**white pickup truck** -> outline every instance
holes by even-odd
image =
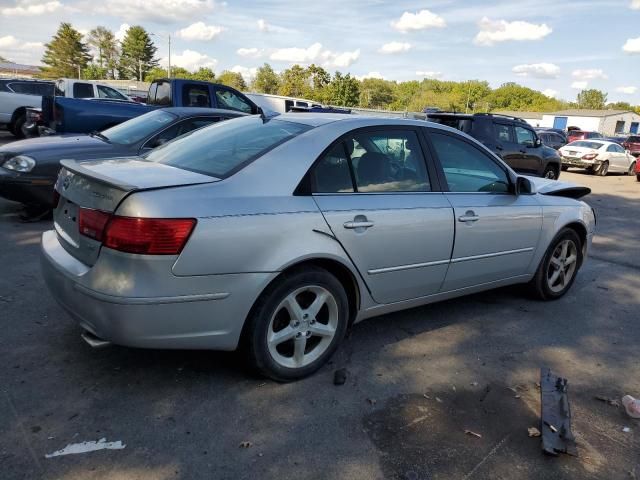
[[[4,124],[13,135],[22,139],[24,135],[22,128],[26,120],[26,108],[40,108],[42,104],[42,96],[47,95],[63,96],[74,98],[103,98],[128,102],[133,101],[121,92],[114,88],[96,81],[69,79],[59,79],[55,81],[23,79],[0,79],[0,125]]]

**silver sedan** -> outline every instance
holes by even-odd
[[[531,292],[545,301],[561,298],[570,288],[589,250],[595,227],[594,210],[578,199],[590,190],[566,183],[519,176],[476,140],[456,130],[422,121],[325,114],[297,113],[270,118],[250,116],[207,127],[140,157],[80,163],[65,161],[56,185],[54,229],[43,234],[41,255],[45,280],[54,297],[81,324],[84,339],[95,347],[112,343],[134,347],[232,350],[244,345],[251,364],[261,373],[283,382],[315,372],[335,352],[350,325],[369,317],[511,284],[528,283]]]

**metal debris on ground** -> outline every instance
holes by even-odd
[[[253,446],[252,442],[246,441],[244,441],[239,444],[240,449],[241,448],[249,448]]]
[[[610,398],[603,396],[598,396],[600,395],[596,396],[595,395],[595,399],[605,402],[612,406],[618,407],[620,406],[620,402],[619,404],[618,400]]]
[[[343,385],[346,381],[347,374],[347,370],[345,368],[341,368],[343,369],[336,370],[334,374],[334,385]]]
[[[541,409],[542,447],[545,453],[552,455],[563,453],[577,456],[577,450],[574,437],[571,431],[571,415],[568,397],[568,380],[554,375],[549,368],[542,368],[540,373]]]
[[[482,438],[482,435],[473,431],[466,429],[465,432],[465,434],[477,437],[478,438]]]
[[[541,435],[541,433],[537,428],[533,427],[529,427],[528,430],[528,436],[531,437],[540,437]]]
[[[631,429],[628,427],[623,427],[622,431],[625,433],[627,433],[631,432]]]
[[[45,458],[49,458],[66,455],[84,453],[106,449],[114,450],[123,449],[127,446],[120,441],[111,442],[107,442],[105,437],[97,441],[88,441],[79,443],[69,444],[62,449],[49,454],[45,454]]]
[[[375,399],[367,398],[367,402],[371,405],[375,405],[377,402]]]

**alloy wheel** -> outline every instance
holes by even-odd
[[[609,163],[610,162],[607,161],[603,162],[597,171],[597,172],[599,176],[606,176],[608,172],[609,167]]]
[[[555,169],[551,168],[547,170],[544,175],[544,178],[551,179],[555,179],[556,177]]]
[[[571,240],[566,239],[560,242],[554,250],[551,256],[547,270],[547,284],[551,292],[558,293],[564,290],[570,283],[576,271],[577,266],[578,254],[576,244]]]
[[[323,287],[316,285],[299,288],[288,294],[281,302],[275,310],[271,318],[267,332],[267,344],[269,352],[273,359],[278,365],[289,368],[300,368],[309,365],[321,356],[330,346],[337,330],[339,318],[339,311],[337,301],[330,291]]]

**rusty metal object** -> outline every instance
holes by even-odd
[[[554,375],[549,368],[541,368],[540,379],[541,405],[541,419],[542,447],[544,452],[551,455],[558,455],[558,453],[566,453],[574,456],[578,456],[575,440],[571,430],[571,415],[567,391],[568,387],[567,379]]]

